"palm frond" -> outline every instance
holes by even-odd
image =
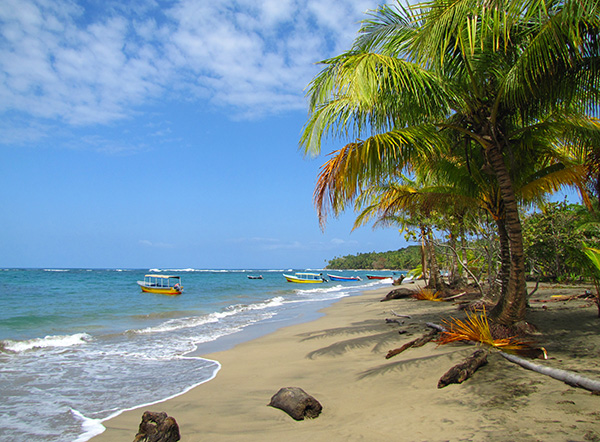
[[[440,296],[440,292],[426,288],[421,288],[415,292],[415,293],[412,297],[419,300],[424,300],[436,302],[442,302],[445,300]]]
[[[453,318],[443,321],[448,331],[443,331],[437,341],[441,345],[459,341],[468,341],[477,342],[507,351],[527,348],[529,344],[519,340],[514,336],[499,339],[495,339],[492,335],[486,312],[484,308],[480,315],[475,312],[467,312],[467,317],[464,321],[459,319]]]

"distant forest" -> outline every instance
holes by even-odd
[[[326,269],[392,269],[397,270],[412,269],[418,267],[421,263],[421,259],[420,246],[410,246],[394,251],[380,252],[360,253],[356,255],[349,255],[342,257],[337,257],[328,261]]]

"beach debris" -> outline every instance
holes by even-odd
[[[546,375],[563,382],[571,386],[585,389],[594,393],[600,392],[600,381],[588,378],[575,373],[560,369],[543,366],[521,358],[513,354],[508,354],[504,352],[500,351],[500,355],[509,361],[519,365],[524,368]]]
[[[590,300],[594,300],[594,295],[592,295],[591,291],[587,290],[583,294],[567,295],[553,295],[548,299],[530,299],[529,302],[539,303],[560,302],[568,302],[577,299]]]
[[[412,297],[414,295],[415,291],[411,289],[403,288],[399,288],[391,291],[382,299],[381,298],[380,302],[388,301],[394,299],[400,299]]]
[[[449,296],[442,299],[445,301],[450,301],[464,296],[468,294],[468,292],[464,291],[455,295]]]
[[[479,349],[470,356],[460,363],[452,367],[439,379],[437,387],[442,388],[452,383],[459,384],[471,377],[479,367],[487,364],[487,359],[488,351]]]
[[[401,325],[405,322],[395,318],[386,318],[385,321],[387,323],[398,323],[396,324]]]
[[[483,300],[479,299],[480,300],[464,301],[460,301],[456,302],[458,310],[468,310],[476,312],[481,311],[485,309],[489,309],[493,308],[493,304],[487,302]]]
[[[407,343],[398,348],[389,351],[385,358],[388,359],[400,353],[409,348],[413,348],[422,346],[434,339],[437,336],[438,332],[437,330],[433,330],[426,334],[421,337]]]
[[[445,299],[441,297],[441,293],[442,292],[426,288],[421,288],[414,293],[413,293],[412,297],[419,300],[426,300],[428,301],[441,302]]]
[[[529,357],[535,357],[543,359],[547,359],[547,355],[546,350],[542,347],[537,348],[528,346],[526,343],[521,347],[505,346],[495,347],[501,356],[507,360],[527,369],[540,373],[561,381],[573,387],[586,389],[594,394],[600,394],[600,381],[588,378],[570,371],[543,366],[524,359],[513,353],[517,353],[525,355]],[[450,332],[447,328],[427,321],[426,325],[434,330],[442,332],[442,334]],[[464,341],[473,344],[478,344],[482,342],[470,339],[464,339]],[[502,350],[510,351],[510,354],[504,351]]]
[[[409,315],[405,315],[399,314],[392,310],[390,310],[391,314],[397,317],[401,317],[411,319],[411,316]]]
[[[479,315],[477,312],[467,312],[465,321],[454,318],[442,321],[445,325],[444,329],[436,342],[440,345],[444,345],[452,342],[463,341],[480,343],[507,351],[527,349],[531,347],[530,343],[519,340],[516,336],[510,336],[505,333],[502,337],[498,338],[493,336],[485,309],[485,307]]]
[[[399,275],[401,276],[395,279],[394,278],[392,284],[395,285],[401,285],[403,280],[404,280],[405,276],[406,275]]]
[[[296,420],[303,420],[306,418],[312,419],[318,417],[322,410],[322,405],[312,396],[307,393],[302,389],[298,387],[283,387],[276,394],[272,396],[270,403],[268,405],[282,410]]]
[[[180,434],[178,425],[176,421],[173,417],[169,417],[166,412],[157,412],[145,411],[142,416],[142,420],[140,424],[138,432],[135,437],[133,442],[176,442],[180,440]]]

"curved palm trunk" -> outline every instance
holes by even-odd
[[[493,144],[486,149],[487,156],[497,178],[505,211],[505,224],[510,252],[510,273],[507,286],[491,314],[499,323],[511,325],[524,319],[526,310],[527,300],[525,277],[525,263],[522,232],[518,208],[512,183],[499,146]]]

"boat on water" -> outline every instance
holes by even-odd
[[[181,283],[181,279],[179,276],[149,274],[144,276],[144,281],[137,281],[138,284],[143,292],[171,295],[180,295],[183,291],[183,287]]]
[[[250,279],[263,279],[263,276],[261,275],[247,275],[247,278]]]
[[[358,276],[344,276],[329,274],[326,275],[333,281],[361,281],[362,279]]]
[[[393,276],[391,275],[372,275],[366,274],[367,278],[373,280],[380,280],[393,278]]]
[[[283,275],[288,282],[297,283],[322,283],[328,281],[321,274],[313,273],[295,273],[294,275],[290,275],[284,274]]]

